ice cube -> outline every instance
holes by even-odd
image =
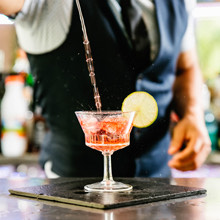
[[[118,128],[117,118],[109,117],[107,118],[105,118],[102,122],[102,130],[104,130],[107,135],[116,135],[117,133],[117,126]]]
[[[100,130],[98,123],[98,120],[95,118],[91,116],[90,117],[86,117],[82,118],[82,127],[85,133],[86,133],[90,132],[95,133],[99,130]]]

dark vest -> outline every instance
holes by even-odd
[[[146,91],[153,95],[158,103],[159,113],[157,121],[147,129],[133,129],[131,146],[113,153],[113,176],[133,176],[135,172],[135,159],[156,148],[162,139],[168,135],[169,117],[172,98],[172,87],[175,77],[175,67],[180,49],[180,45],[187,23],[187,16],[183,0],[155,0],[157,17],[160,35],[160,48],[156,59],[142,72],[137,72],[132,56],[132,51],[106,0],[82,0],[80,1],[91,46],[97,83],[101,97],[103,110],[120,110],[124,97],[136,90]],[[53,160],[53,171],[62,176],[102,176],[103,170],[103,159],[101,153],[85,146],[84,135],[74,113],[78,110],[95,110],[92,88],[85,60],[81,27],[77,8],[74,1],[71,26],[65,42],[59,47],[51,52],[40,55],[34,55],[28,54],[31,66],[31,70],[35,78],[34,103],[41,106],[43,110],[43,115],[47,122],[49,130],[42,147],[40,160],[42,165],[48,160]],[[166,138],[165,149],[169,140]]]

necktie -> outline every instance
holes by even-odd
[[[122,12],[122,19],[126,29],[127,33],[130,38],[133,48],[134,57],[135,65],[138,69],[138,70],[142,70],[142,69],[147,67],[150,63],[150,43],[146,25],[143,20],[142,15],[141,9],[140,8],[136,1],[137,0],[119,0]]]

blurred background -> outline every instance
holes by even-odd
[[[38,164],[38,155],[40,150],[40,146],[44,137],[47,127],[42,116],[40,107],[32,108],[32,98],[34,79],[31,74],[28,61],[25,53],[18,46],[13,23],[10,19],[5,16],[0,14],[0,102],[1,106],[0,111],[1,121],[0,126],[1,132],[0,155],[0,178],[46,177],[44,172]],[[195,29],[196,42],[199,60],[204,80],[203,97],[205,113],[204,116],[206,124],[212,143],[212,151],[205,164],[199,169],[195,171],[183,172],[172,170],[173,177],[220,177],[220,60],[220,0],[198,0],[197,5],[193,13]],[[9,119],[9,112],[16,115],[19,119],[16,123],[16,128],[9,130],[4,129],[6,122],[9,126],[13,123]],[[11,112],[8,110],[11,99],[16,105],[16,111]]]

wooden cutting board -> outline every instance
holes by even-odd
[[[169,183],[169,179],[153,178],[115,178],[116,181],[118,181],[129,184],[133,186],[133,190],[128,192],[107,193],[99,192],[84,192],[84,185],[97,182],[101,180],[97,178],[78,178],[76,179],[72,178],[70,179],[64,181],[66,182],[53,183],[46,185],[44,185],[12,189],[9,189],[9,191],[12,195],[16,195],[35,198],[71,204],[95,208],[102,209],[108,209],[140,204],[175,199],[179,198],[197,196],[207,194],[205,189],[190,187],[171,185]]]

